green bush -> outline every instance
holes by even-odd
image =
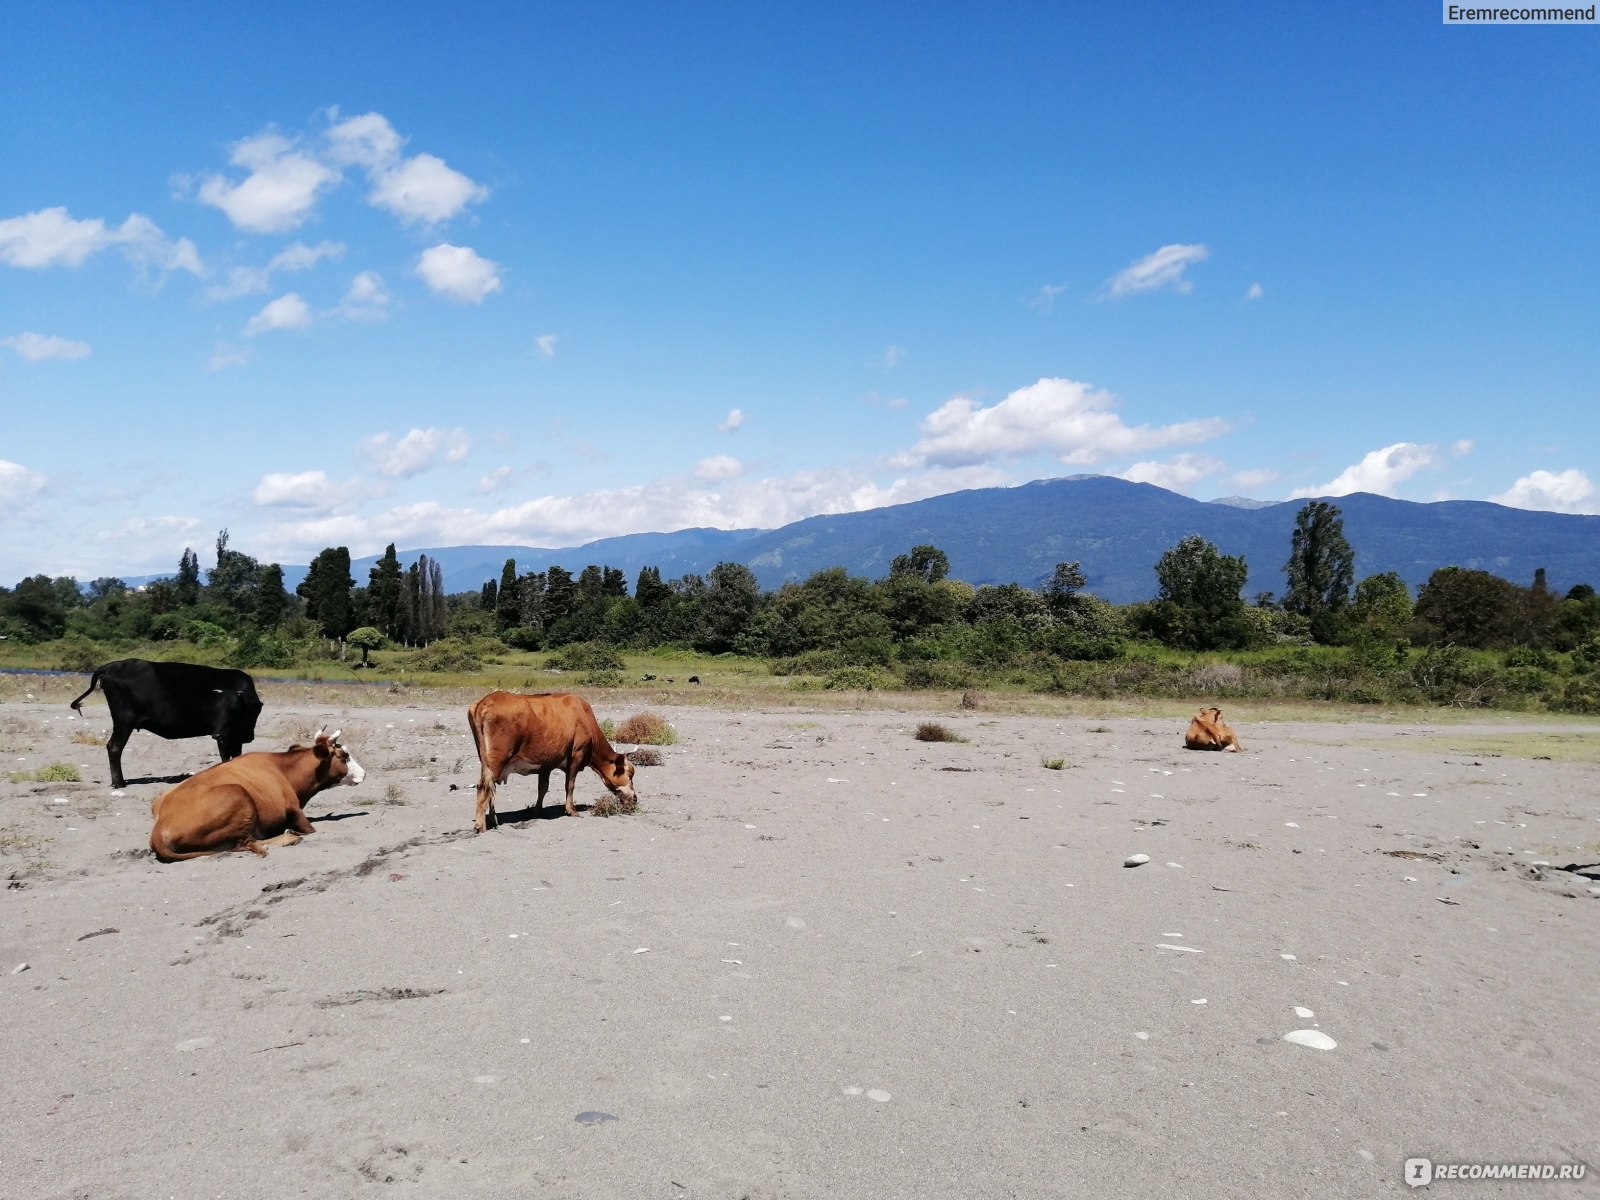
[[[549,657],[546,662],[546,668],[573,671],[620,671],[626,665],[621,655],[614,647],[594,642],[574,642]]]
[[[439,640],[424,648],[399,657],[395,664],[402,669],[419,672],[461,673],[481,670],[485,664],[485,656],[480,642],[448,637]]]
[[[53,660],[55,669],[70,671],[92,671],[111,656],[104,646],[80,637],[67,637],[55,642]]]
[[[867,691],[893,689],[898,682],[892,673],[878,668],[851,666],[841,668],[828,674],[823,683],[824,688],[828,690],[852,690]]]
[[[601,688],[613,688],[626,686],[626,680],[620,671],[607,669],[587,671],[580,676],[579,682],[581,686]]]

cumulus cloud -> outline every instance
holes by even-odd
[[[236,184],[215,173],[202,178],[197,193],[199,201],[221,210],[235,227],[257,233],[280,232],[297,227],[308,218],[321,193],[338,183],[340,174],[300,147],[298,143],[272,130],[236,142],[231,149],[230,162],[248,173]]]
[[[298,293],[289,293],[269,303],[247,322],[244,330],[245,336],[254,336],[266,331],[300,329],[310,326],[312,320],[309,307],[304,299]]]
[[[0,505],[16,505],[38,493],[43,489],[47,481],[44,475],[15,462],[0,459]]]
[[[88,343],[51,335],[43,335],[33,332],[25,332],[18,335],[0,339],[0,345],[12,350],[25,360],[32,362],[55,360],[60,361],[81,359],[91,355],[91,348]]]
[[[1265,293],[1264,289],[1259,282],[1253,282],[1246,291],[1244,299],[1252,301],[1262,298]]]
[[[707,482],[718,482],[737,477],[744,471],[743,465],[738,459],[728,455],[714,455],[701,460],[695,467],[693,473],[697,479]]]
[[[365,168],[372,188],[368,196],[369,203],[386,210],[407,224],[443,222],[455,217],[470,204],[485,199],[489,190],[451,167],[435,155],[423,153],[408,157],[401,155],[404,140],[381,114],[369,113],[338,122],[326,134],[333,161]]]
[[[389,315],[392,298],[379,274],[370,270],[360,272],[353,278],[337,312],[346,319],[371,322],[385,319]]]
[[[457,302],[477,304],[502,287],[498,264],[481,257],[471,248],[442,243],[422,252],[416,270],[433,291]]]
[[[1402,442],[1370,452],[1358,463],[1347,468],[1326,485],[1300,489],[1291,493],[1290,498],[1337,496],[1358,492],[1392,495],[1396,487],[1423,469],[1436,465],[1439,459],[1438,449],[1434,445]]]
[[[537,350],[541,356],[548,359],[555,357],[556,353],[558,337],[554,334],[545,334],[537,337],[536,342]]]
[[[1164,462],[1150,461],[1136,463],[1120,473],[1120,477],[1130,481],[1148,483],[1173,491],[1183,492],[1196,482],[1222,474],[1226,471],[1226,464],[1214,457],[1184,452]]]
[[[357,481],[334,482],[322,469],[295,473],[267,473],[262,476],[252,494],[255,503],[265,507],[280,507],[298,509],[311,513],[332,513],[355,501],[377,493],[373,489]]]
[[[325,240],[314,246],[309,246],[302,242],[297,241],[275,256],[269,263],[267,268],[270,272],[307,270],[324,260],[337,260],[343,257],[347,247],[342,243]]]
[[[1232,475],[1232,486],[1242,494],[1267,486],[1277,481],[1281,476],[1281,472],[1268,468],[1238,471]]]
[[[440,429],[431,427],[426,429],[414,428],[398,439],[386,432],[372,436],[361,443],[360,451],[381,477],[391,480],[409,478],[429,469],[442,458],[449,463],[461,462],[470,451],[470,438],[461,428]]]
[[[1168,290],[1180,293],[1189,293],[1194,285],[1184,275],[1188,267],[1207,258],[1210,250],[1202,244],[1169,244],[1135,262],[1106,281],[1102,290],[1104,296],[1113,299],[1155,290]]]
[[[1062,463],[1088,465],[1112,457],[1207,440],[1228,431],[1227,423],[1215,417],[1163,426],[1128,426],[1113,410],[1115,399],[1107,390],[1095,391],[1087,384],[1063,378],[1047,378],[1015,391],[993,406],[983,407],[970,397],[957,395],[920,422],[922,437],[910,451],[892,460],[899,466],[928,464],[959,466],[1050,452]]]
[[[745,423],[746,417],[741,408],[735,407],[730,410],[725,418],[718,426],[718,432],[732,432],[737,430]]]
[[[1600,489],[1581,469],[1558,471],[1536,470],[1518,479],[1507,491],[1487,497],[1492,502],[1516,508],[1576,514],[1600,514]]]
[[[898,345],[888,345],[882,354],[881,361],[883,367],[891,369],[903,362],[906,356],[906,349]]]
[[[135,212],[114,230],[99,219],[73,219],[67,209],[59,206],[0,220],[0,263],[25,269],[41,269],[58,266],[78,267],[103,250],[115,247],[134,265],[162,270],[184,270],[197,276],[206,271],[194,244],[188,238],[169,240],[149,218]]]

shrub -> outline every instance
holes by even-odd
[[[1046,769],[1059,771],[1064,769],[1067,764],[1067,759],[1060,757],[1045,757],[1041,759],[1041,765]]]
[[[972,687],[976,680],[976,672],[964,664],[933,660],[908,663],[901,669],[905,687],[920,690],[954,690]]]
[[[396,662],[399,667],[413,671],[451,673],[480,671],[484,665],[484,657],[479,644],[452,637],[441,639],[422,649],[403,656]]]
[[[546,660],[546,668],[574,671],[620,671],[625,665],[622,656],[614,647],[594,642],[576,642],[566,646]]]
[[[39,782],[43,783],[56,782],[80,782],[81,778],[78,768],[74,764],[62,763],[51,763],[33,770],[13,772],[8,777],[11,782]]]
[[[540,649],[543,643],[543,632],[535,627],[517,626],[504,630],[500,635],[501,639],[510,646],[518,650],[531,651]]]
[[[615,739],[624,743],[657,745],[670,745],[677,742],[678,736],[672,725],[664,718],[652,712],[644,712],[627,718],[615,727]]]
[[[620,671],[611,669],[590,670],[581,676],[579,682],[585,687],[608,688],[622,687],[626,685],[626,681]]]
[[[55,645],[54,661],[57,669],[68,671],[94,671],[107,657],[104,648],[80,636],[60,639]]]
[[[640,748],[629,753],[628,758],[637,766],[658,766],[663,764],[664,759],[659,751],[649,748]]]
[[[868,691],[890,689],[894,687],[898,681],[891,673],[878,668],[859,666],[848,666],[831,672],[824,680],[823,687],[828,690],[851,690]]]
[[[917,727],[914,736],[918,741],[929,742],[959,743],[968,740],[941,723],[935,722],[922,722]]]

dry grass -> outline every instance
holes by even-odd
[[[639,745],[670,745],[678,742],[677,732],[665,718],[651,712],[643,712],[627,718],[615,727],[615,737],[617,741]]]
[[[959,743],[968,740],[958,733],[939,722],[923,722],[918,725],[914,735],[917,741],[928,742]]]
[[[661,766],[664,761],[662,754],[656,750],[648,748],[643,748],[632,751],[627,757],[637,766]]]
[[[607,793],[596,799],[590,807],[590,814],[594,816],[609,817],[616,815],[629,815],[638,811],[637,800],[631,801],[622,801]]]

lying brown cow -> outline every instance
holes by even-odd
[[[1200,710],[1190,723],[1185,736],[1185,748],[1195,750],[1231,751],[1237,752],[1243,749],[1234,732],[1223,720],[1221,710],[1215,707],[1208,707]]]
[[[330,735],[319,729],[310,746],[292,745],[286,752],[252,752],[205,769],[158,797],[152,805],[151,849],[160,861],[171,862],[233,851],[246,851],[265,856],[264,844],[289,845],[314,831],[303,810],[313,795],[332,786],[360,784],[365,771],[338,742],[338,730]]]
[[[564,770],[566,814],[575,816],[574,791],[579,773],[592,766],[609,790],[630,806],[636,800],[633,785],[635,766],[625,755],[614,750],[603,733],[590,705],[580,697],[569,693],[518,694],[496,691],[483,697],[468,709],[468,718],[482,767],[476,791],[475,829],[482,832],[497,821],[494,804],[497,786],[507,780],[510,774],[538,774],[537,810],[542,808],[552,770]]]

